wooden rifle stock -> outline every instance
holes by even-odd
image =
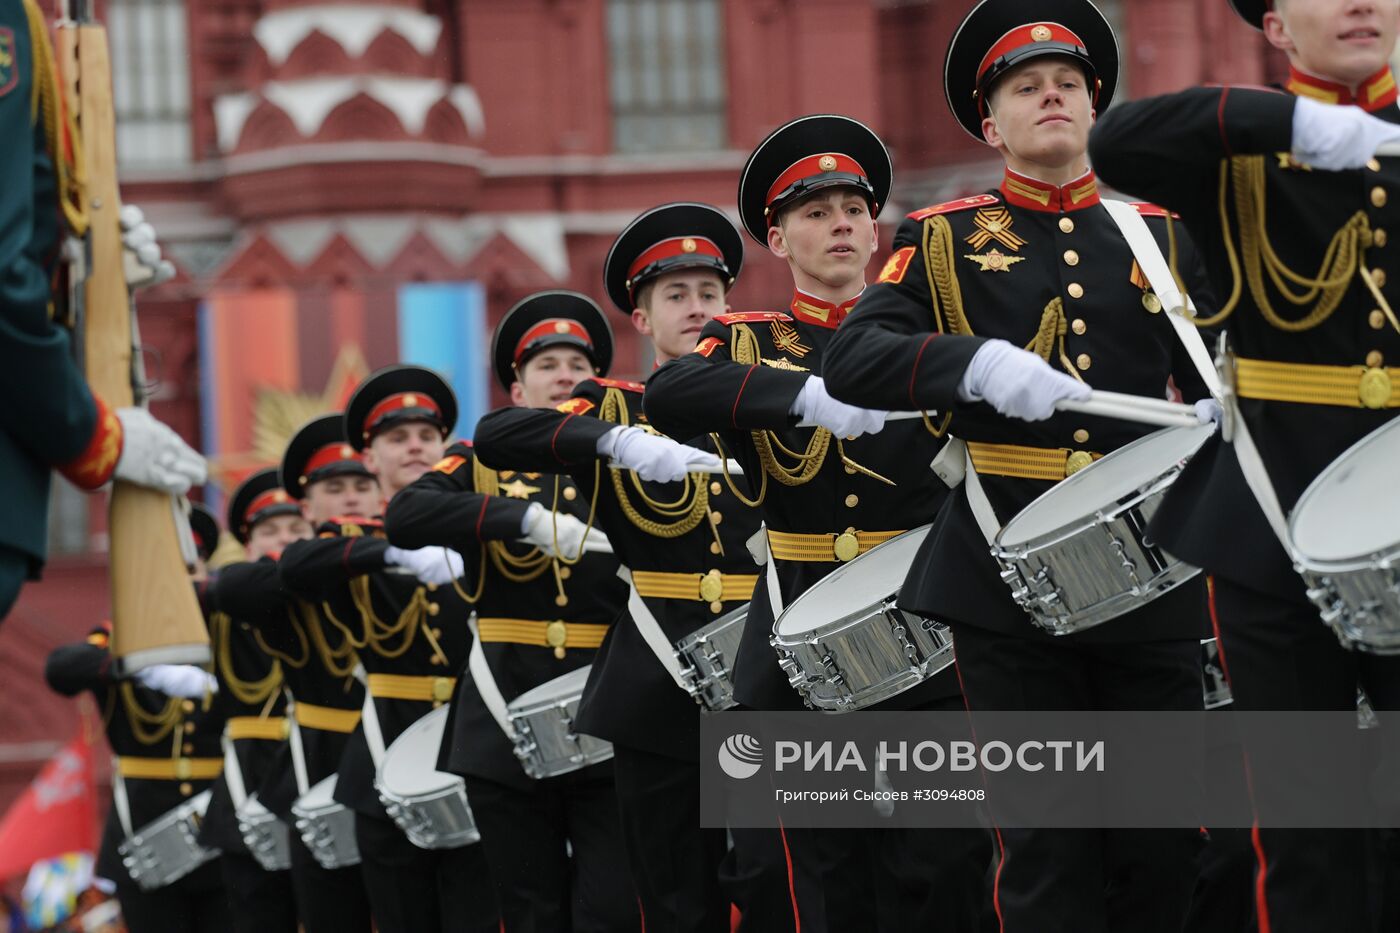
[[[57,56],[62,73],[61,90],[80,127],[87,182],[84,193],[89,219],[81,340],[87,379],[93,392],[114,409],[140,404],[134,366],[134,313],[123,264],[110,59],[105,28],[94,21],[64,22],[58,28]],[[118,671],[128,673],[157,663],[203,663],[209,659],[209,641],[201,610],[183,558],[171,495],[118,480],[110,493],[109,528],[113,631],[110,645]]]

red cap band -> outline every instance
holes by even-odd
[[[858,162],[849,156],[839,153],[825,153],[807,157],[798,161],[780,174],[768,191],[765,200],[765,205],[771,205],[779,195],[798,182],[818,175],[839,172],[866,178],[866,172]]]
[[[266,491],[254,498],[244,513],[244,525],[251,526],[254,522],[254,518],[258,513],[267,508],[278,505],[290,504],[292,501],[289,495],[281,488],[274,488]]]
[[[366,435],[373,431],[374,426],[387,416],[402,409],[420,408],[429,410],[441,420],[441,410],[435,401],[429,396],[420,392],[405,392],[392,395],[383,400],[371,410],[365,420],[364,429]]]
[[[307,461],[303,467],[304,475],[308,476],[317,470],[335,463],[345,461],[360,461],[360,455],[348,444],[340,442],[326,445],[317,450]]]
[[[631,265],[628,272],[628,287],[631,288],[631,279],[652,264],[675,257],[693,255],[711,257],[724,262],[724,255],[718,246],[708,238],[684,236],[666,239],[654,245],[639,255]]]
[[[1023,25],[1009,31],[998,40],[982,60],[977,70],[977,77],[979,83],[997,60],[1025,47],[1052,42],[1086,49],[1084,42],[1072,31],[1060,24],[1051,22],[1041,22]]]
[[[552,318],[541,321],[526,331],[517,344],[513,357],[514,363],[519,363],[522,357],[531,344],[550,336],[569,336],[580,340],[590,351],[594,348],[587,328],[575,320],[564,318]]]

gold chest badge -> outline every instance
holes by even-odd
[[[967,254],[964,258],[976,262],[981,272],[1009,272],[1012,265],[1025,261],[1025,257],[1017,256],[1007,256],[995,248],[983,255]]]
[[[1005,207],[981,208],[974,217],[974,230],[963,239],[975,250],[982,250],[994,243],[998,244],[987,252],[979,254],[965,254],[964,258],[976,263],[982,272],[1009,272],[1012,265],[1024,261],[1024,257],[1006,255],[1001,248],[1017,253],[1027,242],[1012,230],[1014,221],[1009,211]]]
[[[775,320],[770,323],[770,331],[775,347],[780,351],[796,357],[800,359],[806,356],[812,348],[803,344],[797,331],[788,322]]]

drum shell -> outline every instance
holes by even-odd
[[[294,802],[292,808],[296,828],[306,847],[321,867],[329,870],[357,865],[361,861],[356,841],[354,812],[333,799],[334,787],[338,775],[332,774],[316,785]]]
[[[1355,650],[1378,655],[1400,655],[1400,568],[1395,567],[1396,554],[1372,560],[1341,563],[1314,562],[1300,556],[1295,562],[1307,586],[1308,598],[1321,610],[1322,620],[1333,628],[1344,645]]]
[[[702,707],[711,711],[724,711],[736,705],[732,675],[734,660],[737,656],[748,611],[747,605],[728,613],[675,643],[675,651],[681,662],[688,691]]]
[[[291,863],[289,828],[254,797],[250,797],[235,813],[238,827],[244,843],[251,855],[265,871],[289,870]]]
[[[514,751],[526,775],[537,780],[566,774],[613,758],[612,743],[587,735],[575,733],[573,727],[582,693],[581,689],[538,702],[522,703],[517,699],[508,707],[508,718],[515,732]]]
[[[212,795],[206,790],[137,830],[118,845],[118,851],[130,877],[144,891],[158,890],[179,880],[220,854],[218,850],[205,848],[198,843],[200,822]]]
[[[952,664],[954,659],[951,636],[946,625],[897,608],[893,596],[866,613],[814,628],[797,636],[784,636],[775,632],[770,640],[791,683],[811,708],[842,712],[865,708],[888,699],[920,683]]]
[[[437,770],[435,766],[447,719],[448,709],[443,707],[424,716],[407,728],[387,749],[375,775],[375,788],[388,815],[414,845],[424,849],[446,849],[462,847],[479,841],[480,836],[466,795],[463,778]],[[395,786],[394,777],[405,773],[401,766],[405,766],[419,779],[412,790]],[[425,772],[430,780],[420,781]]]

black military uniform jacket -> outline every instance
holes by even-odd
[[[111,753],[120,758],[151,759],[164,764],[187,758],[201,767],[222,758],[221,741],[224,714],[211,695],[203,700],[174,698],[112,675],[112,658],[106,645],[90,641],[58,647],[48,657],[45,670],[46,681],[58,693],[73,697],[85,689],[92,693],[101,711]],[[187,780],[125,778],[133,832],[212,786],[214,777],[191,777]],[[99,876],[114,880],[130,879],[117,849],[125,837],[115,805],[109,810],[95,870]]]
[[[695,352],[662,366],[648,382],[644,399],[647,414],[656,427],[678,440],[715,432],[724,451],[742,464],[750,488],[761,487],[768,463],[790,468],[799,462],[781,450],[805,453],[819,431],[795,426],[798,419],[788,413],[808,377],[822,374],[826,350],[855,300],[837,307],[798,292],[788,312],[758,312],[721,315],[705,326]],[[932,521],[948,492],[928,468],[942,444],[915,422],[891,422],[879,434],[848,441],[832,438],[808,480],[788,486],[769,474],[760,509],[769,532],[832,536],[833,558],[829,561],[778,560],[776,566],[784,607],[840,565],[834,556],[835,537],[851,529],[859,533],[906,531]],[[769,640],[774,620],[764,573],[751,604],[734,673],[737,700],[757,709],[801,709],[801,699],[781,669]],[[949,671],[890,702],[904,707],[959,693]],[[862,468],[889,480],[891,484],[860,472]],[[872,605],[887,594],[870,594]],[[774,455],[760,454],[759,444]]]
[[[670,642],[679,640],[749,600],[741,590],[757,583],[758,571],[745,543],[760,525],[757,512],[736,499],[719,476],[697,475],[678,483],[644,483],[628,470],[609,470],[597,454],[598,439],[621,424],[649,428],[642,406],[642,384],[597,378],[583,381],[560,409],[503,408],[484,417],[476,427],[474,448],[481,460],[494,466],[530,470],[569,470],[582,500],[591,503],[597,489],[596,525],[607,534],[619,560],[634,572],[693,576],[695,593],[686,598],[642,597]],[[621,624],[613,627],[596,656],[576,722],[581,731],[627,746],[690,761],[696,760],[700,706],[675,684],[633,624]],[[702,599],[700,577],[713,572],[725,576],[719,598]],[[709,438],[700,438],[693,446],[715,449]],[[648,501],[667,506],[667,514],[659,513]]]
[[[213,658],[213,669],[219,688],[214,700],[226,722],[263,727],[266,737],[233,737],[233,751],[240,765],[245,789],[250,795],[258,790],[280,764],[290,768],[283,751],[286,743],[285,696],[282,689],[281,665],[259,647],[249,622],[234,619],[212,602],[217,588],[217,575],[204,587],[209,596],[205,604]],[[247,854],[228,787],[226,774],[216,781],[198,840],[205,846]]]
[[[325,620],[319,607],[294,596],[281,582],[277,561],[268,556],[253,562],[234,563],[221,569],[214,587],[214,605],[240,624],[249,623],[253,642],[262,652],[278,662],[284,686],[295,702],[340,711],[349,719],[358,716],[363,700],[363,687],[350,674],[358,660],[354,649],[340,629]],[[350,733],[302,725],[300,730],[309,787],[338,771]],[[259,785],[248,784],[250,793],[256,786],[261,803],[284,819],[290,819],[290,809],[298,794],[289,743],[281,744],[277,757]]]
[[[345,520],[322,524],[317,538],[288,545],[279,564],[283,583],[301,598],[321,604],[323,614],[356,645],[359,659],[370,678],[370,694],[379,693],[374,684],[378,675],[408,676],[425,691],[420,698],[375,697],[375,707],[385,749],[411,724],[452,697],[453,678],[466,660],[471,635],[466,623],[468,607],[452,586],[425,585],[404,569],[385,564],[384,554],[389,546],[380,522]],[[376,769],[361,723],[348,741],[339,770],[335,799],[358,811],[387,819],[373,782]]]
[[[1092,173],[1060,189],[1010,172],[999,190],[911,213],[896,232],[894,255],[833,342],[827,367],[828,386],[835,396],[872,407],[939,409],[951,413],[949,432],[967,442],[1032,447],[1098,457],[1156,430],[1133,422],[1063,413],[1035,423],[1000,416],[987,403],[959,404],[946,386],[960,382],[967,362],[933,374],[926,351],[950,340],[941,333],[1004,339],[1017,346],[1041,350],[1052,366],[1077,374],[1093,387],[1161,399],[1171,377],[1189,400],[1205,395],[1204,386],[1098,193]],[[1017,636],[1047,637],[1013,600],[962,490],[939,518],[918,561],[926,579],[901,601],[924,614]],[[1069,637],[1097,641],[1137,641],[1202,637],[1206,626],[1204,580],[1182,586],[1128,616]],[[1051,487],[1055,481],[983,473],[978,477],[1002,525]],[[1163,211],[1141,206],[1165,253],[1168,247]],[[1192,269],[1193,256],[1183,245],[1183,269]]]
[[[1315,278],[1331,243],[1349,223],[1361,239],[1361,259],[1389,304],[1400,296],[1385,280],[1392,263],[1389,233],[1400,229],[1400,159],[1380,158],[1362,170],[1329,172],[1298,164],[1290,155],[1295,97],[1265,89],[1199,88],[1118,106],[1106,115],[1091,138],[1091,155],[1109,183],[1179,212],[1205,257],[1211,283],[1231,311],[1221,324],[1236,355],[1248,359],[1365,368],[1392,367],[1400,363],[1400,334],[1359,274],[1350,276],[1333,312],[1313,327],[1279,326],[1309,318],[1319,301],[1315,294],[1300,306],[1283,297],[1266,273],[1256,276],[1263,239],[1292,271]],[[1216,439],[1200,454],[1177,483],[1171,499],[1190,501],[1191,508],[1164,509],[1152,531],[1178,554],[1220,576],[1261,591],[1306,602],[1303,587],[1244,480],[1231,446]],[[1241,398],[1241,408],[1284,510],[1290,509],[1311,480],[1346,449],[1393,416],[1396,410]],[[1392,101],[1373,115],[1400,124],[1400,111]]]
[[[535,501],[586,520],[588,503],[569,479],[557,475],[490,470],[476,461],[470,443],[453,444],[443,462],[395,496],[386,516],[390,538],[400,547],[449,546],[463,554],[467,569],[461,585],[475,600],[472,606],[483,629],[483,654],[506,703],[535,687],[594,661],[597,647],[563,646],[561,658],[547,645],[494,640],[489,628],[562,622],[566,631],[573,624],[604,628],[615,620],[625,601],[625,588],[616,574],[618,561],[610,555],[587,552],[575,566],[559,565],[532,546],[518,543],[526,510]],[[531,785],[514,754],[513,747],[488,710],[467,671],[461,671],[439,767],[453,773],[475,776],[518,787]],[[610,773],[610,763],[587,769],[590,773]],[[468,608],[462,608],[461,624],[465,627]]]

